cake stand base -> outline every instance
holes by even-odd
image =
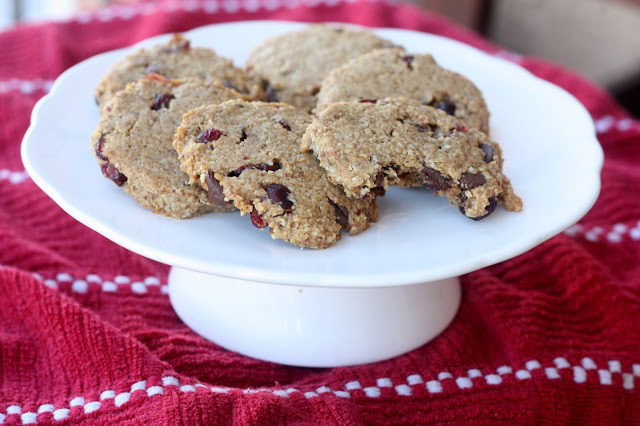
[[[254,282],[222,277],[173,267],[169,275],[169,296],[174,309],[186,325],[205,338],[225,348],[257,359],[295,366],[314,367],[335,367],[375,362],[391,358],[417,348],[434,338],[452,321],[460,304],[461,288],[457,277],[421,284],[378,288],[361,288],[307,287]]]

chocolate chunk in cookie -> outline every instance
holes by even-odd
[[[492,213],[498,203],[502,203],[508,210],[521,211],[522,201],[514,193],[509,181],[502,172],[502,154],[499,145],[488,138],[485,133],[467,127],[464,123],[441,110],[407,98],[391,98],[374,103],[366,102],[337,103],[328,106],[308,128],[302,140],[302,150],[313,150],[332,182],[343,186],[348,195],[365,200],[381,188],[388,189],[389,185],[426,185],[447,198],[468,217],[476,220],[481,219]]]
[[[192,182],[198,182],[204,187],[209,186],[211,174],[223,190],[226,199],[231,200],[243,214],[249,214],[252,224],[259,228],[269,228],[272,237],[303,247],[322,249],[328,247],[341,238],[341,228],[354,235],[368,228],[370,222],[377,221],[377,206],[374,199],[360,200],[347,197],[342,188],[331,183],[313,155],[301,152],[299,147],[301,138],[312,119],[310,115],[291,106],[280,103],[246,102],[238,100],[199,108],[185,115],[174,140],[174,146],[179,155],[183,170],[190,176]]]

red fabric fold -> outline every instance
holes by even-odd
[[[640,198],[640,123],[623,111],[605,91],[573,73],[539,59],[514,55],[451,23],[407,4],[358,1],[232,1],[151,2],[113,7],[62,22],[21,26],[0,34],[0,117],[0,393],[0,424],[56,423],[129,424],[418,424],[448,422],[640,424]],[[61,72],[85,58],[162,33],[186,30],[209,23],[256,19],[351,22],[370,26],[407,28],[451,37],[508,59],[577,96],[593,116],[605,154],[601,195],[591,212],[575,227],[514,259],[462,276],[464,290],[461,308],[451,326],[433,341],[405,355],[375,364],[331,369],[303,369],[254,360],[226,350],[194,334],[174,315],[166,293],[167,267],[123,249],[68,216],[25,175],[19,154],[20,142],[28,126],[32,107]]]

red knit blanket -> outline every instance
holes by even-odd
[[[640,122],[631,118],[602,90],[574,74],[541,60],[515,55],[494,46],[477,35],[409,5],[355,0],[213,0],[180,2],[168,1],[117,6],[64,21],[19,27],[0,34],[0,394],[0,424],[56,423],[139,424],[360,424],[464,422],[529,424],[534,423],[640,424]],[[451,37],[513,61],[574,94],[592,114],[605,154],[601,195],[592,211],[574,227],[515,259],[462,276],[464,299],[454,322],[437,339],[403,356],[370,365],[320,370],[289,367],[254,360],[224,349],[195,335],[173,313],[166,293],[167,267],[123,249],[68,216],[28,178],[18,152],[34,105],[61,72],[85,58],[161,33],[183,31],[208,23],[255,19],[350,22],[364,25],[407,28]]]

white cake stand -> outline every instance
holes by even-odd
[[[216,276],[173,267],[169,276],[169,293],[172,305],[181,319],[198,334],[226,348],[255,358],[284,364],[311,367],[331,367],[367,363],[387,359],[417,348],[435,337],[450,323],[458,309],[461,293],[458,278],[452,278],[428,283],[403,286],[371,288],[331,288],[269,284]]]
[[[89,139],[99,119],[92,92],[107,69],[137,47],[110,52],[87,60],[66,71],[34,109],[31,125],[22,144],[22,159],[33,180],[70,215],[115,242],[139,254],[173,266],[169,278],[170,299],[177,313],[191,329],[224,347],[260,359],[298,366],[326,367],[371,362],[393,357],[422,345],[441,332],[454,317],[460,302],[459,275],[515,257],[572,225],[588,211],[598,195],[603,157],[590,116],[571,95],[514,65],[447,38],[396,29],[375,29],[376,33],[416,53],[430,52],[442,66],[467,75],[483,92],[492,114],[491,135],[502,145],[506,172],[525,204],[522,213],[508,213],[500,208],[486,219],[476,223],[465,218],[445,200],[418,189],[392,189],[380,202],[380,220],[367,231],[344,239],[326,250],[304,250],[270,238],[268,232],[259,232],[237,214],[214,214],[183,221],[168,219],[145,210],[119,188],[103,178],[89,149]],[[194,46],[209,46],[241,65],[251,49],[266,37],[301,28],[305,23],[253,21],[203,27],[187,33]],[[142,42],[147,47],[168,39],[168,35]]]

